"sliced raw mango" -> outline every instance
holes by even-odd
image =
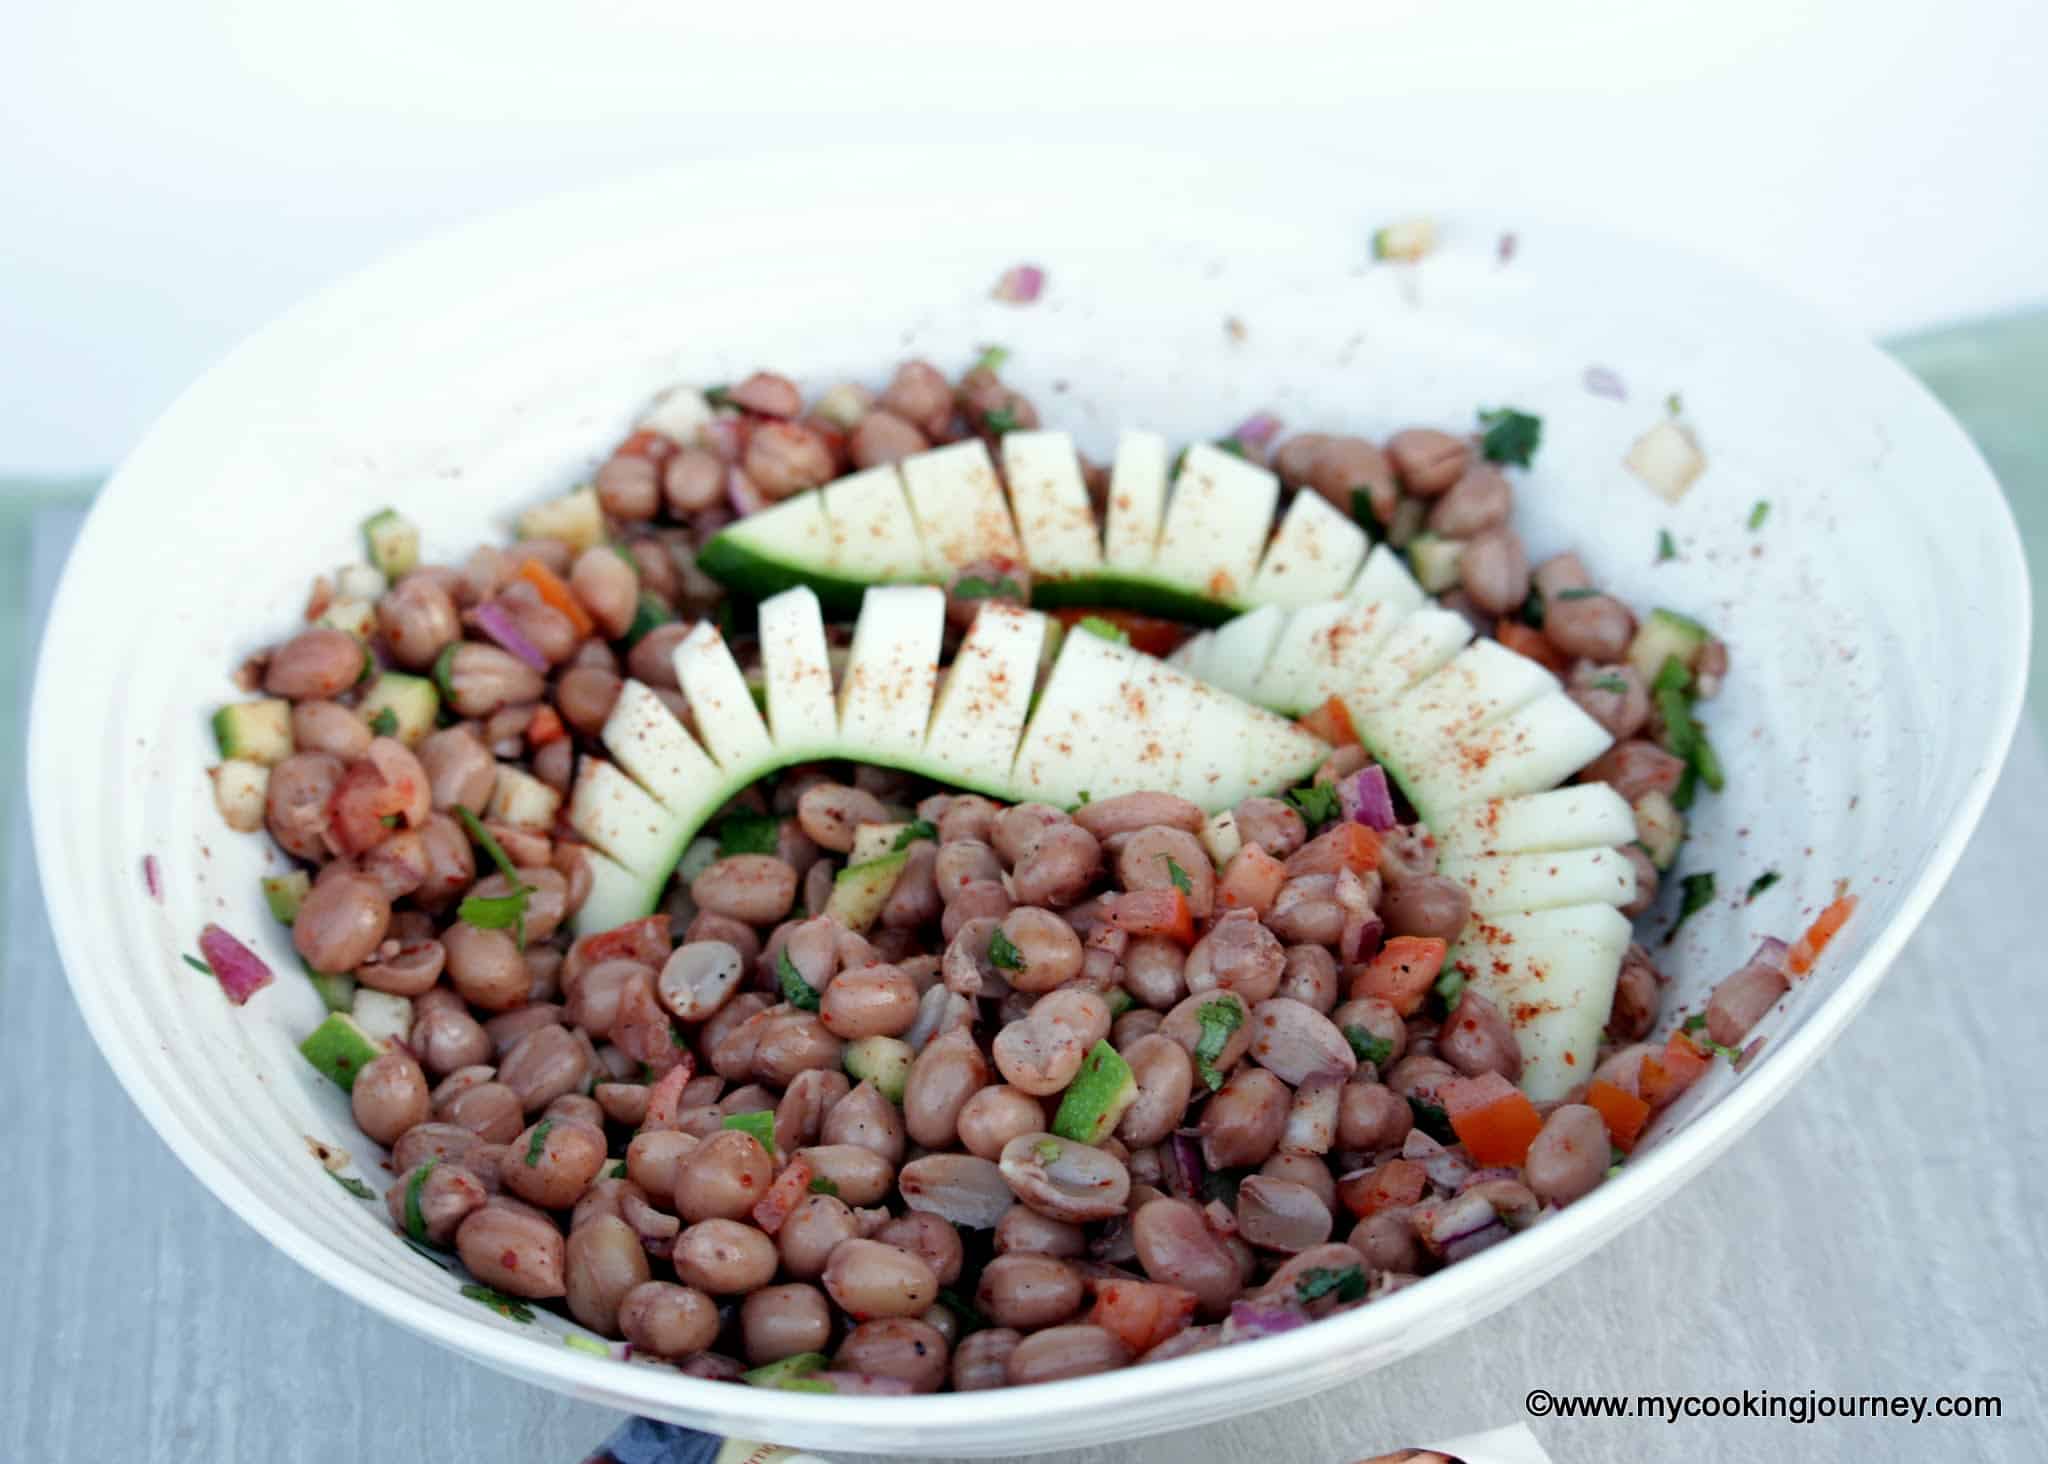
[[[1222,604],[1246,603],[1274,520],[1279,490],[1278,479],[1267,470],[1212,445],[1198,442],[1187,449],[1173,484],[1152,563],[1153,576],[1184,591]]]
[[[1374,752],[1395,766],[1417,769],[1456,740],[1472,735],[1558,687],[1557,678],[1537,663],[1492,640],[1475,640],[1445,665],[1373,714],[1371,740]]]
[[[842,747],[862,749],[856,755],[897,766],[915,766],[922,754],[931,717],[945,617],[945,594],[932,586],[898,586],[870,590],[865,598],[839,695],[839,728]]]
[[[978,613],[939,687],[924,747],[924,760],[936,777],[982,789],[1008,785],[1007,773],[1024,730],[1049,621],[1043,614],[987,603]]]
[[[1440,859],[1498,853],[1536,853],[1619,846],[1636,838],[1636,818],[1628,803],[1608,784],[1588,783],[1570,785],[1536,793],[1470,803],[1447,816],[1436,829]]]
[[[1012,431],[1001,438],[1003,470],[1025,557],[1035,577],[1065,577],[1099,574],[1104,562],[1100,533],[1072,440],[1066,433],[1050,431]]]
[[[1095,635],[1075,634],[1065,637],[1056,662],[1019,745],[1010,774],[1011,784],[1036,790],[1039,798],[1063,807],[1078,802],[1083,792],[1091,792],[1095,777],[1115,755],[1112,749],[1129,731],[1118,726],[1122,688],[1138,655],[1125,646]]]
[[[774,763],[774,746],[741,670],[715,625],[699,621],[674,649],[674,665],[678,683],[688,700],[698,732],[707,750],[727,780],[755,777]]]
[[[1443,666],[1473,639],[1473,628],[1460,614],[1427,607],[1405,618],[1386,638],[1343,699],[1355,725],[1371,747],[1374,740],[1368,729],[1378,725],[1375,713],[1417,683]]]
[[[758,609],[758,629],[766,691],[767,725],[780,758],[826,757],[839,741],[835,683],[818,596],[807,588],[795,588],[762,602]]]
[[[947,580],[971,563],[995,558],[1023,561],[1024,556],[1002,488],[983,442],[974,438],[904,459],[899,465],[909,504],[917,524],[929,572]]]
[[[684,817],[666,807],[608,761],[585,756],[571,796],[570,822],[593,846],[629,870],[644,875],[667,874],[692,828]]]
[[[1544,909],[1601,902],[1619,907],[1630,903],[1638,889],[1634,866],[1612,847],[1551,852],[1462,856],[1441,859],[1438,873],[1465,885],[1472,898],[1472,910],[1479,915]]]
[[[1368,550],[1367,534],[1317,493],[1303,490],[1295,496],[1257,570],[1248,598],[1254,603],[1301,607],[1345,594],[1359,572]]]
[[[1632,937],[1631,923],[1610,904],[1598,903],[1473,919],[1450,952],[1449,965],[1465,976],[1469,987],[1488,997],[1513,1025],[1523,1057],[1522,1089],[1539,1102],[1557,1100],[1591,1076],[1613,999],[1620,964]]]
[[[1409,571],[1398,552],[1383,543],[1373,547],[1345,597],[1356,601],[1387,604],[1395,612],[1389,627],[1424,607],[1429,597]]]
[[[638,681],[627,680],[600,735],[617,765],[645,790],[683,820],[702,816],[722,801],[726,780],[717,766],[651,689]]]
[[[838,480],[821,490],[832,543],[831,564],[835,573],[867,585],[937,578],[937,571],[930,566],[897,467],[883,464]]]
[[[1404,786],[1423,817],[1433,822],[1466,803],[1552,789],[1607,749],[1613,739],[1565,693],[1555,692],[1540,697],[1514,713],[1471,734],[1451,740],[1443,752],[1420,765],[1402,770]]]
[[[714,535],[699,551],[698,567],[746,597],[763,600],[799,585],[809,586],[835,617],[855,614],[867,580],[840,567],[839,543],[827,514],[825,494],[811,491],[740,519]]]
[[[1205,680],[1233,694],[1250,699],[1290,618],[1281,607],[1261,607],[1234,619],[1218,629],[1207,659]]]
[[[1153,432],[1126,431],[1121,435],[1112,468],[1104,532],[1104,560],[1112,570],[1149,571],[1155,554],[1167,496],[1168,449],[1164,438]]]

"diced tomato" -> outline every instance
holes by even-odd
[[[1193,917],[1187,898],[1177,889],[1156,889],[1126,892],[1104,897],[1109,924],[1136,936],[1164,936],[1187,946],[1194,943]]]
[[[1337,824],[1306,844],[1287,859],[1285,869],[1289,878],[1320,874],[1334,874],[1346,869],[1362,875],[1378,869],[1381,853],[1381,839],[1377,832],[1360,823],[1346,821]]]
[[[1569,668],[1568,658],[1540,631],[1519,621],[1503,618],[1496,623],[1495,638],[1502,645],[1560,675],[1565,674]]]
[[[693,1055],[685,1051],[678,1053],[682,1060],[666,1072],[650,1087],[643,1127],[651,1131],[669,1128],[675,1124],[681,1108],[681,1097],[684,1088],[694,1075],[695,1064]]]
[[[1426,1172],[1417,1161],[1396,1157],[1369,1170],[1347,1176],[1338,1182],[1336,1192],[1338,1200],[1355,1218],[1362,1219],[1381,1210],[1409,1206],[1420,1200],[1426,1184]]]
[[[1644,1057],[1638,1076],[1638,1092],[1653,1111],[1664,1108],[1677,1099],[1707,1071],[1712,1060],[1710,1055],[1702,1052],[1683,1032],[1673,1032],[1663,1051]]]
[[[622,442],[615,451],[615,455],[644,457],[656,463],[663,463],[678,450],[678,445],[663,434],[644,429],[635,432]]]
[[[1136,1355],[1141,1355],[1183,1330],[1191,1321],[1198,1298],[1191,1292],[1176,1286],[1152,1282],[1117,1280],[1100,1283],[1088,1321],[1118,1337]]]
[[[590,636],[594,629],[594,622],[566,583],[550,569],[535,559],[529,558],[520,563],[517,576],[532,585],[544,602],[568,618],[581,638]]]
[[[1854,895],[1844,895],[1831,902],[1793,945],[1786,959],[1786,971],[1793,976],[1802,976],[1808,972],[1827,945],[1855,911],[1858,901]]]
[[[1348,712],[1340,698],[1332,696],[1321,706],[1299,719],[1298,725],[1336,748],[1358,744],[1360,740]]]
[[[1543,1121],[1529,1098],[1496,1072],[1453,1079],[1443,1084],[1438,1093],[1454,1131],[1475,1160],[1485,1166],[1522,1165],[1535,1136],[1542,1130]]]
[[[659,913],[628,922],[609,930],[582,937],[572,945],[564,961],[563,976],[565,983],[573,980],[583,971],[603,961],[615,959],[630,959],[658,970],[665,964],[673,946],[669,915]]]
[[[813,1176],[812,1165],[800,1156],[791,1160],[775,1178],[761,1200],[756,1203],[751,1213],[758,1227],[771,1236],[776,1235],[788,1217],[806,1199]]]
[[[1588,1088],[1583,1102],[1600,1113],[1613,1143],[1625,1152],[1631,1151],[1650,1118],[1652,1108],[1644,1100],[1611,1083],[1597,1079]]]
[[[1119,609],[1078,607],[1053,610],[1052,615],[1070,631],[1083,619],[1091,618],[1104,621],[1122,630],[1133,649],[1162,659],[1171,653],[1193,633],[1190,627],[1176,621]]]
[[[328,839],[338,853],[351,856],[363,854],[385,841],[416,801],[411,781],[391,781],[370,757],[353,763],[339,780],[328,806]]]
[[[1250,908],[1262,917],[1271,909],[1287,876],[1286,866],[1257,845],[1244,845],[1227,863],[1216,884],[1216,899],[1221,908]]]
[[[1348,995],[1353,1000],[1375,997],[1388,1001],[1404,1016],[1413,1015],[1437,980],[1448,951],[1447,941],[1438,937],[1398,936],[1388,940],[1373,960],[1353,974]]]
[[[529,747],[536,750],[566,736],[566,729],[559,715],[551,704],[543,703],[535,711],[526,730],[526,737]]]

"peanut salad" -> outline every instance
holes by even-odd
[[[429,562],[418,526],[389,510],[364,525],[367,559],[315,584],[302,625],[250,659],[216,724],[220,813],[285,856],[264,892],[329,1012],[301,1049],[383,1155],[391,1227],[469,1277],[466,1293],[518,1320],[539,1304],[689,1375],[821,1392],[903,1393],[1035,1383],[1155,1361],[1290,1329],[1374,1300],[1512,1236],[1593,1191],[1717,1056],[1734,1057],[1834,928],[1764,947],[1675,1029],[1660,1021],[1664,980],[1636,928],[1679,856],[1688,805],[1724,779],[1700,713],[1729,672],[1727,648],[1691,616],[1624,604],[1571,552],[1532,565],[1511,513],[1542,424],[1515,410],[1482,412],[1476,430],[1283,436],[1270,416],[1175,452],[1156,433],[1124,432],[1111,463],[1088,462],[1002,379],[996,350],[955,380],[910,360],[877,393],[845,383],[810,399],[779,374],[664,394],[581,488],[522,513],[514,539]],[[240,1002],[271,980],[248,947],[209,926],[200,963]],[[1683,880],[1685,914],[1713,898],[1711,874]]]

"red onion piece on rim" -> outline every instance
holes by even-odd
[[[1021,264],[1004,271],[993,292],[994,299],[1013,304],[1029,304],[1039,299],[1046,280],[1045,272],[1039,265]]]
[[[1301,1307],[1289,1301],[1256,1301],[1238,1300],[1232,1302],[1229,1317],[1223,1325],[1222,1340],[1226,1343],[1277,1335],[1303,1326],[1310,1320]]]
[[[209,923],[202,931],[198,939],[199,949],[219,981],[229,1001],[236,1006],[244,1005],[251,996],[272,982],[273,974],[265,963],[236,938],[218,926]]]
[[[163,890],[160,867],[156,857],[152,854],[146,855],[142,863],[142,871],[146,891],[152,899],[161,903],[163,898]]]
[[[1249,417],[1230,434],[1231,439],[1248,448],[1264,449],[1275,439],[1282,427],[1280,419],[1268,412],[1259,412]]]
[[[496,602],[488,601],[479,605],[472,613],[473,622],[503,649],[536,671],[545,674],[550,668],[547,658],[520,630],[509,612]]]
[[[1384,769],[1375,763],[1361,769],[1351,777],[1340,781],[1338,787],[1340,807],[1348,820],[1362,824],[1376,831],[1383,832],[1393,829],[1397,822],[1390,789]]]
[[[1583,377],[1584,388],[1592,395],[1616,401],[1625,401],[1627,397],[1626,387],[1619,375],[1608,368],[1596,365],[1587,367]]]
[[[1774,970],[1783,971],[1789,954],[1789,947],[1786,942],[1774,937],[1767,937],[1762,939],[1749,964],[1767,966]]]

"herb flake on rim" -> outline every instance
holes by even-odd
[[[1751,882],[1746,892],[1745,903],[1750,903],[1781,880],[1781,876],[1776,870],[1768,870]]]
[[[1669,530],[1659,530],[1657,544],[1656,563],[1668,562],[1679,557],[1675,540]]]
[[[330,1171],[327,1171],[332,1179],[354,1197],[361,1200],[374,1201],[377,1197],[376,1193],[359,1179]]]
[[[420,1246],[432,1247],[423,1216],[421,1201],[425,1180],[440,1163],[438,1158],[428,1160],[414,1169],[407,1182],[404,1204],[405,1229],[408,1239]]]
[[[1768,517],[1771,507],[1769,500],[1759,499],[1753,506],[1748,515],[1746,522],[1747,528],[1753,532],[1760,529]]]
[[[215,974],[210,964],[198,957],[187,954],[181,954],[181,959],[194,970],[211,977]]]
[[[1478,419],[1484,430],[1481,443],[1483,454],[1489,461],[1527,468],[1540,444],[1542,427],[1541,418],[1510,407],[1479,410]]]
[[[510,1320],[522,1324],[531,1323],[534,1319],[534,1312],[523,1303],[492,1288],[471,1282],[460,1287],[460,1294],[466,1298],[485,1306]]]
[[[1664,939],[1668,946],[1675,940],[1680,930],[1692,916],[1712,903],[1716,892],[1716,879],[1713,872],[1707,871],[1687,875],[1680,881],[1683,893],[1679,916]]]

